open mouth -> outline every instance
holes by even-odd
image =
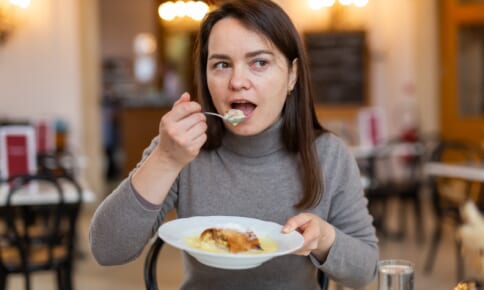
[[[256,108],[257,106],[254,104],[250,102],[246,101],[236,101],[230,104],[232,109],[237,109],[242,111],[246,117],[249,117]]]

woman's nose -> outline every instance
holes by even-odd
[[[234,90],[238,90],[245,89],[249,88],[250,84],[247,73],[243,68],[234,68],[231,75],[230,79],[229,84],[230,89]]]

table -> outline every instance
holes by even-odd
[[[422,154],[424,150],[423,145],[419,143],[403,142],[399,142],[397,143],[393,143],[385,144],[374,146],[369,146],[361,145],[349,146],[350,151],[351,151],[356,159],[365,159],[374,157],[391,156],[405,156],[409,155],[418,156]]]
[[[484,182],[484,164],[478,165],[474,165],[456,164],[437,162],[429,162],[424,165],[424,171],[425,175],[457,178],[465,179],[471,181]]]
[[[13,197],[12,202],[13,205],[37,205],[54,203],[58,200],[58,196],[51,186],[47,187],[37,183],[34,181],[28,188],[22,189],[22,192],[18,193]],[[67,203],[76,201],[77,193],[75,187],[63,181],[60,181],[64,194],[65,202]],[[0,186],[0,207],[5,207],[8,193],[8,185],[4,184]],[[95,194],[90,190],[83,187],[82,200],[84,202],[95,202]]]

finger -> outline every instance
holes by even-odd
[[[198,136],[192,141],[190,146],[188,149],[188,151],[195,155],[197,155],[203,145],[206,141],[207,140],[207,136],[205,133]]]
[[[195,113],[200,113],[201,111],[201,106],[199,103],[192,101],[183,101],[185,102],[181,102],[174,106],[170,112],[170,119],[175,122],[182,120]],[[198,120],[203,120],[202,117],[203,113],[198,116]]]
[[[172,107],[173,107],[182,102],[186,102],[190,101],[190,94],[188,92],[184,92],[180,97],[179,99],[175,101]]]
[[[202,121],[194,121],[196,122],[190,125],[191,124],[186,125],[189,126],[186,130],[185,128],[185,134],[188,145],[200,136],[206,133],[207,127],[207,125],[205,121],[201,120]]]
[[[301,227],[302,227],[311,220],[311,216],[307,214],[303,213],[302,213],[288,219],[288,220],[284,226],[283,225],[282,232],[284,233],[288,233],[293,231]]]
[[[173,124],[173,131],[177,134],[188,134],[192,133],[192,137],[195,137],[206,131],[206,118],[204,114],[200,113],[193,113],[184,118],[177,121]]]
[[[311,252],[312,251],[306,250],[299,250],[292,253],[292,254],[304,256],[309,256]]]

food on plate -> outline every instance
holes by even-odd
[[[236,223],[225,223],[206,227],[197,231],[193,235],[189,235],[184,238],[184,242],[192,248],[208,252],[223,254],[251,255],[255,255],[271,253],[277,251],[279,247],[278,242],[273,237],[267,236],[260,232],[256,234],[254,230]]]
[[[475,281],[460,281],[454,288],[454,290],[476,290],[480,289],[480,283],[479,283]]]
[[[201,243],[205,243],[212,244],[216,246],[227,250],[232,253],[238,253],[247,251],[252,250],[263,250],[259,240],[255,233],[249,230],[242,230],[238,227],[234,228],[228,227],[215,227],[206,229],[201,233],[199,238]]]

